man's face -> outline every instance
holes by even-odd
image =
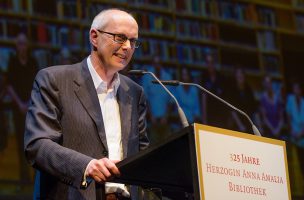
[[[27,53],[28,47],[28,43],[27,39],[25,35],[22,34],[18,36],[16,42],[16,48],[19,54],[22,54]]]
[[[241,70],[237,70],[236,73],[236,79],[238,83],[244,83],[245,82],[245,78],[243,72]]]
[[[266,77],[264,81],[264,85],[266,90],[269,91],[273,90],[272,89],[272,82],[270,78],[268,77]]]
[[[108,70],[112,72],[116,72],[122,70],[129,63],[131,59],[135,49],[131,45],[129,40],[128,40],[122,44],[118,43],[114,41],[114,37],[113,35],[96,31],[97,36],[96,41],[96,45],[93,45],[96,47],[98,56],[103,66]],[[120,13],[120,15],[113,13],[105,27],[99,30],[111,33],[118,34],[124,34],[127,38],[132,39],[138,39],[138,26],[135,20],[130,16],[126,14]]]

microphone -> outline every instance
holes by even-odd
[[[132,70],[128,71],[128,74],[133,75],[143,75],[147,73],[147,71],[145,70]]]
[[[175,86],[182,85],[194,86],[198,88],[204,92],[210,95],[216,99],[220,101],[229,107],[246,117],[250,123],[251,124],[254,135],[259,136],[261,136],[261,134],[258,129],[254,124],[253,122],[247,114],[243,111],[237,108],[231,104],[224,100],[218,96],[214,94],[200,85],[199,84],[191,83],[187,83],[181,82],[177,80],[168,80],[166,81],[160,81],[162,84]],[[152,83],[157,84],[159,83],[155,81],[151,81],[153,82]]]
[[[142,70],[131,70],[127,72],[129,73],[127,74],[134,75],[143,75],[148,74],[152,76],[155,80],[156,83],[160,84],[163,88],[174,100],[177,106],[178,112],[181,122],[183,126],[184,127],[188,127],[189,125],[188,121],[184,112],[180,106],[176,98],[175,97],[163,84],[155,75],[154,73],[148,71]]]

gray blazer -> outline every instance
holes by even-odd
[[[25,155],[30,164],[37,169],[35,184],[34,198],[39,199],[56,199],[60,200],[71,199],[87,199],[91,200],[104,198],[104,185],[97,184],[93,181],[85,190],[80,188],[85,169],[90,160],[94,158],[99,159],[108,156],[108,150],[102,115],[96,91],[86,63],[86,58],[80,63],[70,65],[49,67],[39,71],[35,79],[31,96],[31,101],[26,118],[25,143]],[[149,143],[146,132],[146,102],[143,90],[142,88],[126,76],[119,75],[121,83],[118,89],[117,94],[121,118],[123,155],[124,158],[135,154],[140,150],[146,148]]]

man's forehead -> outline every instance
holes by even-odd
[[[124,11],[118,10],[109,10],[104,13],[104,17],[105,19],[109,19],[114,18],[112,19],[119,18],[130,18],[134,19],[133,18],[131,15]]]
[[[118,16],[111,16],[111,17],[105,24],[104,28],[108,31],[109,31],[126,34],[129,37],[138,37],[138,25],[134,18],[131,17],[133,16],[124,16],[126,17]]]

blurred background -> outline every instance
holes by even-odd
[[[155,73],[162,80],[176,79],[181,81],[197,83],[245,111],[252,119],[264,136],[286,141],[290,182],[293,199],[304,199],[304,100],[303,96],[304,78],[304,0],[56,0],[50,1],[28,0],[0,0],[0,153],[0,199],[31,199],[34,173],[25,161],[22,153],[24,120],[33,80],[37,70],[53,65],[79,62],[90,54],[89,31],[91,22],[96,14],[106,8],[115,7],[122,8],[132,13],[139,22],[141,46],[135,51],[134,58],[126,70],[133,69],[145,69]],[[196,122],[253,134],[248,121],[211,97],[192,87],[168,87],[179,101],[190,123]],[[163,140],[178,131],[181,127],[175,106],[169,96],[157,85],[153,85],[149,76],[131,77],[144,87],[148,100],[148,131],[152,145]]]

